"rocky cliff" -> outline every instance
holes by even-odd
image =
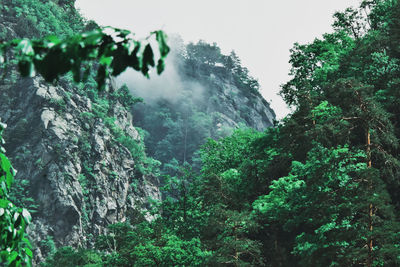
[[[40,262],[49,251],[48,244],[54,242],[54,246],[90,246],[94,241],[94,237],[105,230],[107,225],[134,217],[147,207],[149,198],[159,199],[158,180],[148,169],[155,164],[145,156],[143,143],[138,132],[132,124],[132,119],[128,106],[124,105],[121,97],[128,97],[119,92],[112,83],[108,92],[98,93],[92,77],[86,85],[72,86],[71,78],[66,78],[53,85],[47,84],[39,76],[32,79],[18,79],[19,75],[12,65],[5,69],[1,69],[2,78],[0,82],[0,120],[8,125],[5,135],[7,153],[18,172],[15,178],[13,201],[20,206],[33,208],[33,221],[28,230],[28,235],[34,246],[34,262]],[[0,6],[0,41],[26,37],[33,38],[53,34],[60,36],[70,35],[90,27],[74,8],[72,1],[3,0]]]
[[[213,114],[215,118],[214,124],[219,130],[225,127],[234,129],[243,126],[253,128],[259,131],[262,131],[269,127],[272,127],[275,119],[275,114],[266,101],[258,92],[251,92],[240,88],[234,81],[234,79],[230,73],[224,73],[225,69],[221,67],[213,67],[216,69],[211,73],[196,73],[195,80],[204,84],[204,88],[208,89],[204,92],[205,104],[205,111],[209,114]]]
[[[140,136],[131,123],[131,115],[117,100],[110,101],[107,113],[108,118],[114,118],[114,129],[106,125],[105,119],[94,115],[93,111],[97,104],[81,93],[77,92],[78,88],[66,84],[55,86],[44,83],[40,78],[20,80],[12,84],[1,84],[0,89],[0,113],[2,119],[8,126],[5,136],[7,153],[17,170],[16,180],[29,180],[29,195],[37,206],[37,210],[33,215],[33,222],[28,233],[36,248],[34,252],[37,261],[42,259],[41,240],[54,239],[56,245],[86,246],[93,241],[90,237],[102,233],[108,224],[126,220],[127,217],[144,208],[149,198],[160,198],[156,178],[150,174],[143,174],[138,171],[138,165],[128,148],[116,140],[115,129],[119,129],[124,137],[140,144]],[[112,94],[115,89],[111,86],[108,94]]]
[[[149,136],[145,141],[150,155],[163,162],[173,164],[193,163],[196,159],[196,152],[208,137],[216,139],[232,134],[233,130],[242,127],[249,127],[261,131],[274,125],[275,115],[268,102],[260,95],[258,81],[249,75],[247,68],[243,67],[239,59],[233,51],[230,55],[223,55],[216,44],[208,44],[202,41],[195,44],[185,44],[178,36],[170,36],[172,51],[169,56],[166,69],[162,76],[146,80],[133,73],[124,74],[120,81],[122,85],[124,81],[135,94],[144,98],[144,104],[136,105],[133,111],[134,123],[149,132]]]
[[[228,127],[236,128],[240,125],[262,131],[269,127],[273,126],[275,115],[269,104],[261,95],[259,91],[260,87],[258,80],[251,76],[248,69],[242,65],[241,61],[233,50],[229,55],[224,55],[216,43],[212,44],[206,43],[200,40],[197,44],[191,43],[185,46],[184,52],[180,53],[182,58],[180,66],[180,71],[185,80],[189,79],[201,85],[203,89],[203,103],[205,109],[208,114],[216,113],[221,118],[219,123]]]

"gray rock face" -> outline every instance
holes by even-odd
[[[8,126],[5,136],[7,153],[18,172],[15,179],[28,179],[30,183],[29,193],[38,206],[37,212],[33,214],[33,221],[28,234],[33,242],[35,249],[34,253],[36,263],[43,259],[45,252],[40,243],[51,235],[57,245],[86,246],[94,242],[89,237],[103,233],[108,224],[124,221],[138,210],[143,210],[149,198],[159,199],[158,181],[154,176],[141,174],[137,169],[134,157],[126,147],[120,144],[102,119],[93,115],[93,103],[87,98],[78,93],[76,88],[65,86],[56,86],[45,83],[39,78],[21,80],[16,83],[0,85],[0,117]],[[132,125],[130,113],[118,101],[114,101],[107,115],[115,119],[114,123],[125,135],[140,144],[141,140],[137,131]]]
[[[241,91],[230,78],[229,76],[211,74],[208,80],[212,80],[212,83],[207,86],[208,91],[206,93],[209,99],[207,107],[207,112],[210,113],[214,112],[218,115],[216,121],[216,126],[222,130],[225,128],[238,128],[240,123],[245,126],[253,128],[259,131],[262,131],[269,127],[272,127],[276,116],[274,112],[270,107],[269,103],[258,94]],[[202,80],[207,80],[208,77],[202,77]]]

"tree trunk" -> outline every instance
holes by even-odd
[[[370,168],[372,167],[371,152],[371,147],[370,149],[371,144],[370,137],[370,131],[368,128],[367,133],[367,145],[366,149],[367,159],[367,167]],[[373,263],[373,240],[372,236],[371,236],[368,241],[368,252],[367,267],[371,267]],[[371,202],[369,205],[368,218],[369,216],[369,230],[372,235],[373,228],[373,224],[372,220],[373,216],[373,205]],[[371,193],[372,191],[372,182],[370,178],[369,180],[369,187]]]

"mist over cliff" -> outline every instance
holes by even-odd
[[[188,97],[201,101],[205,101],[204,96],[205,89],[199,81],[186,77],[182,70],[184,62],[183,64],[182,58],[185,52],[185,47],[182,39],[177,35],[171,35],[168,39],[171,50],[166,60],[166,67],[161,76],[151,72],[151,78],[145,78],[142,74],[130,69],[127,70],[116,79],[118,86],[127,85],[133,95],[143,98],[145,103],[150,104],[154,104],[160,100],[166,100],[172,103],[175,103],[183,97],[184,91],[188,91],[192,94]]]
[[[217,139],[232,133],[235,128],[246,127],[252,128],[262,131],[273,125],[275,115],[268,103],[260,94],[258,81],[250,76],[247,69],[242,65],[240,60],[234,52],[229,55],[222,54],[219,47],[215,44],[210,44],[203,42],[185,44],[179,36],[171,35],[169,41],[171,51],[167,59],[165,72],[160,76],[153,75],[148,79],[133,71],[126,71],[117,80],[119,85],[126,84],[133,95],[143,98],[143,103],[136,105],[133,109],[133,115],[134,123],[149,133],[145,139],[146,147],[149,154],[162,162],[178,164],[191,163],[195,160],[197,151],[207,138]]]

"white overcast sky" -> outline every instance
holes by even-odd
[[[136,33],[138,37],[145,37],[151,31],[162,29],[169,33],[179,33],[186,42],[192,41],[196,42],[201,39],[211,43],[216,42],[226,54],[234,49],[242,61],[243,65],[249,69],[252,76],[259,79],[262,94],[270,103],[280,119],[289,112],[285,104],[277,94],[281,85],[289,79],[288,74],[290,67],[289,62],[289,50],[295,42],[308,43],[327,32],[331,32],[332,16],[335,11],[339,11],[351,6],[359,5],[359,0],[200,0],[88,0],[77,0],[76,5],[86,18],[95,20],[97,24],[129,29]]]

